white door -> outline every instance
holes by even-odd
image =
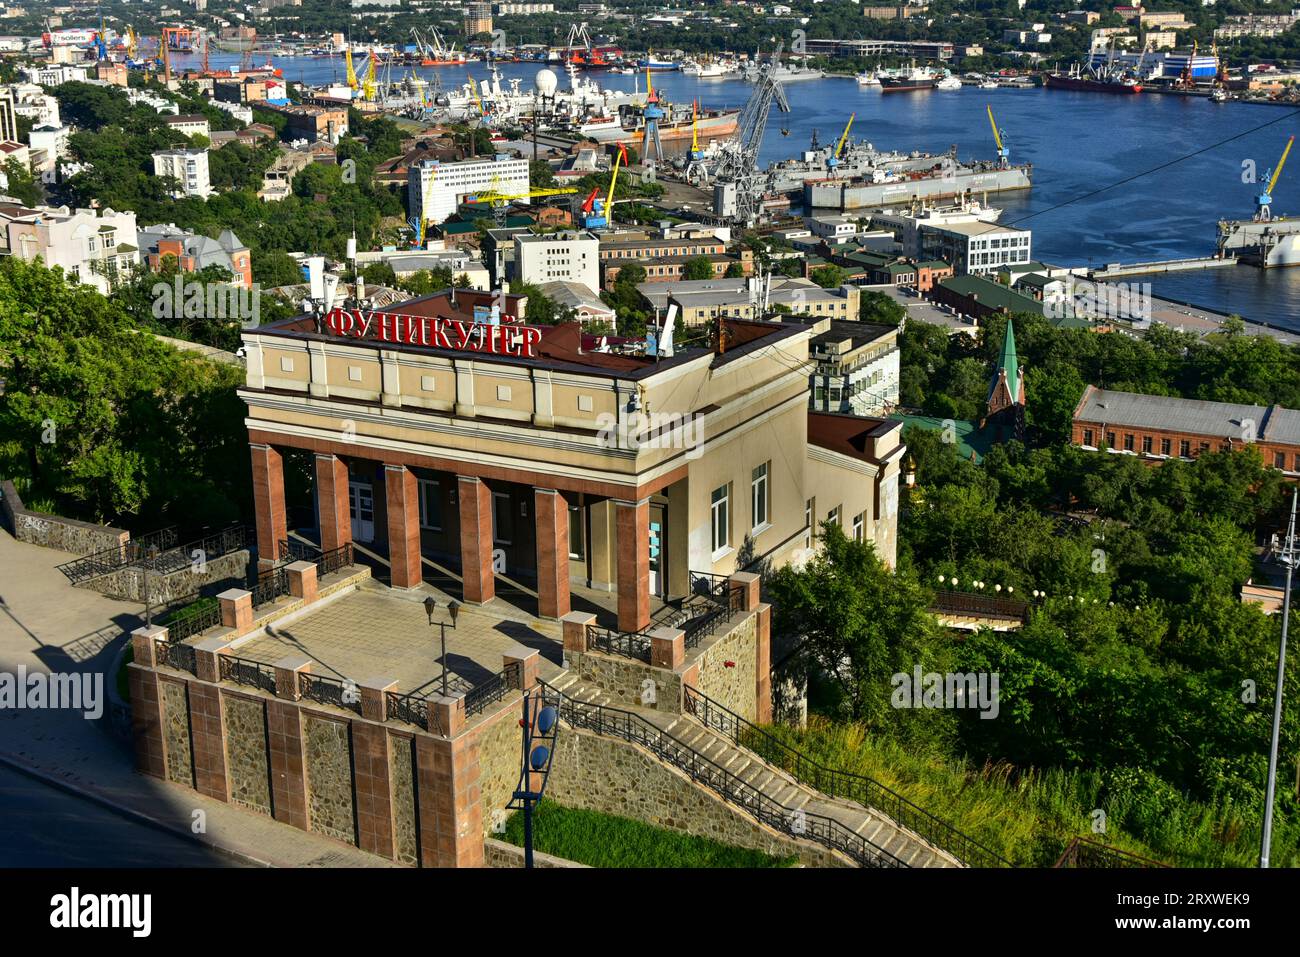
[[[349,482],[349,491],[352,540],[363,543],[369,543],[374,541],[374,511],[373,488],[369,484],[357,482]]]
[[[663,506],[651,505],[649,516],[649,590],[651,595],[663,597],[665,591],[664,587],[665,581],[664,567],[666,544],[666,511]]]

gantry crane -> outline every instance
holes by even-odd
[[[620,161],[627,166],[627,150],[622,144],[618,144],[618,150],[612,164],[610,181],[606,198],[602,202],[599,198],[599,187],[592,190],[582,205],[583,223],[584,227],[590,229],[601,229],[613,224],[613,209],[618,170]]]
[[[741,113],[736,136],[724,146],[716,169],[714,192],[714,214],[720,218],[750,226],[758,220],[767,179],[758,168],[758,157],[771,106],[774,101],[782,112],[790,112],[790,106],[776,73],[780,65],[780,47],[767,62],[759,64],[753,76],[753,91]]]
[[[1272,194],[1294,142],[1293,134],[1289,139],[1275,168],[1267,174],[1269,178],[1265,190],[1256,197],[1256,211],[1254,219],[1259,222],[1269,222],[1272,218],[1271,210]]]
[[[529,199],[577,193],[577,189],[572,187],[544,188],[531,188],[523,192],[505,193],[499,191],[496,177],[494,177],[489,191],[465,196],[464,202],[468,204],[486,204],[492,207],[498,225],[503,225],[506,213],[511,202],[522,199]]]
[[[831,155],[827,158],[826,163],[828,170],[832,176],[835,176],[841,154],[847,141],[849,133],[857,113],[852,113],[836,146]]]
[[[1005,144],[1003,133],[998,127],[995,120],[991,105],[986,105],[987,112],[994,139],[997,147],[997,154],[999,161],[999,167],[1002,169],[1007,169],[1009,165],[1009,151]]]

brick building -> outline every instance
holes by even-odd
[[[1106,449],[1112,453],[1135,455],[1154,462],[1170,458],[1193,459],[1203,452],[1234,449],[1251,443],[1258,448],[1265,466],[1279,469],[1290,477],[1300,476],[1300,412],[1275,405],[1261,406],[1138,394],[1105,390],[1088,385],[1073,414],[1072,443],[1088,450]]]

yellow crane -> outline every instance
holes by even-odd
[[[993,112],[990,105],[986,105],[987,112],[994,139],[997,146],[997,152],[1000,168],[1006,169],[1009,164],[1009,152],[1004,143],[1003,136],[996,123]]]
[[[826,160],[826,166],[833,177],[839,164],[839,159],[847,139],[850,130],[857,113],[852,113],[833,152]]]
[[[619,162],[627,163],[627,157],[626,148],[620,143],[611,170],[611,179],[605,206],[605,214],[608,221],[611,225],[613,221],[612,212]]]
[[[377,93],[376,70],[376,53],[372,47],[367,60],[367,67],[364,79],[362,83],[363,98],[368,101],[373,101]]]
[[[486,111],[482,99],[480,95],[478,85],[474,78],[470,75],[469,79],[469,88],[479,110],[480,116],[486,116]]]
[[[533,188],[520,192],[500,192],[497,180],[494,176],[489,191],[466,196],[464,202],[468,204],[489,204],[499,222],[503,221],[510,203],[516,200],[539,198],[577,193],[577,189],[572,187],[548,188]]]
[[[1265,222],[1270,221],[1272,217],[1271,210],[1272,192],[1276,185],[1293,144],[1295,136],[1291,135],[1274,170],[1269,174],[1269,179],[1265,190],[1256,197],[1257,211],[1255,217],[1256,221]]]
[[[358,89],[359,84],[353,61],[351,45],[349,41],[345,47],[346,80],[348,87],[354,91]]]

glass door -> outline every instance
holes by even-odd
[[[374,511],[373,486],[359,482],[349,482],[350,513],[353,541],[364,543],[374,542]]]

